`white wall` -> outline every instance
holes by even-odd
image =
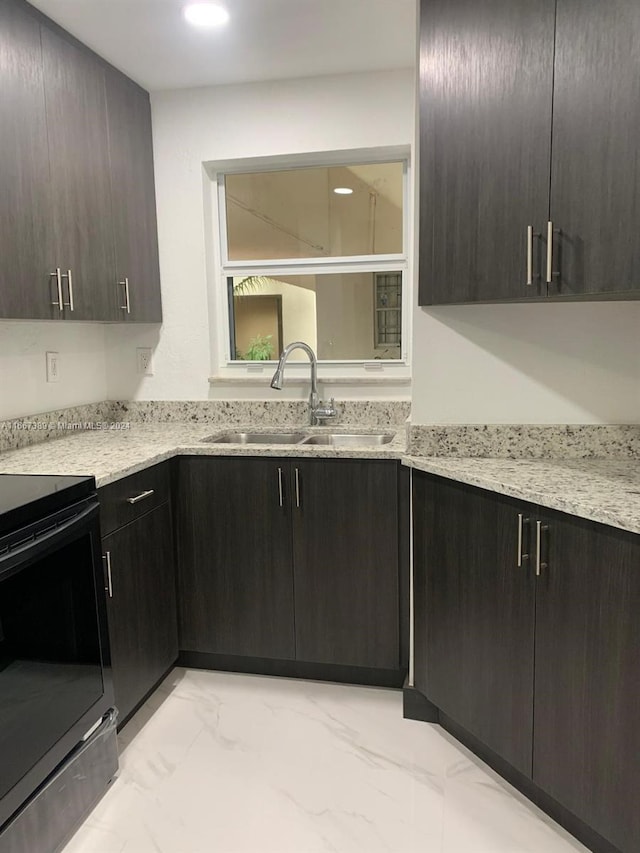
[[[153,399],[262,398],[278,394],[267,389],[228,385],[210,389],[207,378],[218,368],[209,343],[210,322],[217,308],[208,291],[205,229],[210,226],[204,194],[207,183],[201,164],[205,161],[327,150],[408,144],[414,139],[414,84],[411,70],[297,80],[162,93],[153,96],[153,110],[161,266],[165,322],[163,326],[95,326],[66,323],[0,322],[0,418],[9,418],[109,398]],[[424,423],[559,423],[640,422],[640,303],[622,303],[480,306],[414,309],[413,362],[413,420]],[[365,384],[335,391],[337,397],[406,397],[404,389],[379,390]],[[141,378],[135,373],[136,346],[153,346],[155,376]],[[45,382],[45,352],[49,349],[60,352],[61,382],[52,385]],[[289,385],[279,396],[305,397],[306,388]]]
[[[105,328],[100,325],[78,324],[64,321],[34,322],[0,321],[0,420],[35,414],[81,404],[106,400],[107,394],[105,351]],[[59,352],[60,381],[56,383],[46,383],[46,355],[47,351]]]
[[[414,356],[412,420],[417,423],[640,423],[640,302],[456,306],[415,310],[414,317]]]
[[[210,397],[305,397],[305,387],[286,386],[283,392],[239,386],[209,386],[208,377],[218,372],[218,352],[210,347],[210,328],[214,328],[219,307],[207,277],[212,278],[217,258],[206,253],[205,234],[211,223],[207,197],[209,179],[203,172],[202,162],[309,152],[389,146],[411,146],[414,134],[414,74],[413,70],[333,76],[166,92],[152,95],[153,132],[164,321],[154,353],[155,375],[140,382],[131,372],[136,346],[148,345],[153,330],[113,327],[107,328],[109,395],[114,398],[130,396],[137,399],[204,399]],[[389,392],[368,386],[347,386],[335,394],[347,398],[357,396],[408,397],[408,390]]]

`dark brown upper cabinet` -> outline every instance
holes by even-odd
[[[421,9],[420,52],[420,304],[459,303],[541,296],[540,259],[536,254],[531,286],[526,286],[525,242],[529,225],[540,229],[547,219],[553,71],[554,0],[423,0]]]
[[[422,0],[420,36],[420,305],[480,302],[640,297],[640,249],[637,244],[640,173],[636,153],[640,114],[640,86],[637,69],[640,52],[640,7],[632,0],[618,0],[604,8],[594,0],[474,0]]]
[[[109,143],[112,218],[115,249],[115,278],[113,282],[117,291],[118,319],[152,322],[162,322],[160,288],[150,102],[148,93],[119,72],[109,69],[105,73]]]
[[[18,4],[3,2],[0,6],[0,145],[3,163],[0,175],[0,316],[51,319],[57,311],[51,302],[57,300],[56,289],[49,283],[48,248],[46,243],[52,207],[47,138],[44,84],[39,23]]]
[[[51,221],[53,237],[51,273],[60,269],[62,295],[65,318],[81,320],[102,320],[112,318],[115,296],[109,289],[110,275],[114,265],[111,220],[109,165],[104,70],[92,57],[55,32],[41,28],[51,186],[53,206]]]
[[[161,321],[160,296],[149,95],[23,0],[3,0],[0,9],[0,147],[4,162],[0,179],[0,317],[22,319],[73,319],[83,321]]]
[[[640,160],[638,156],[638,138],[640,130],[640,5],[634,0],[615,0],[606,4],[593,0],[558,0],[557,7],[550,218],[555,228],[552,282],[549,286],[549,295],[572,296],[609,295],[613,297],[640,296]]]

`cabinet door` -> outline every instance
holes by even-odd
[[[419,301],[421,305],[509,299],[547,295],[539,277],[527,287],[527,226],[541,233],[548,217],[555,0],[422,0],[420,32],[420,282]],[[541,273],[540,240],[534,239],[534,274]]]
[[[614,0],[604,3],[593,0],[558,0],[554,95],[551,189],[551,217],[557,230],[554,268],[558,273],[549,294],[572,295],[640,291],[640,243],[637,236],[640,223],[640,162],[638,158],[638,138],[640,133],[640,6],[636,0]]]
[[[108,600],[108,617],[115,698],[122,722],[177,659],[177,638],[175,580],[171,515],[169,503],[165,504],[103,539],[103,554],[109,551],[113,594]]]
[[[294,571],[296,627],[296,656],[298,660],[384,669],[398,669],[400,665],[399,638],[399,571],[397,463],[388,461],[322,460],[295,460],[292,464]]]
[[[55,298],[49,275],[53,268],[52,262],[47,256],[47,231],[52,212],[50,187],[43,74],[39,23],[17,3],[7,0],[0,4],[0,147],[2,158],[0,177],[0,317],[53,319],[58,312],[51,304]]]
[[[118,297],[119,319],[158,322],[162,321],[158,252],[150,104],[148,94],[123,75],[109,69],[105,75],[109,137],[111,191],[116,260],[115,278],[111,283]],[[129,304],[127,312],[125,287],[119,282],[128,281]]]
[[[542,533],[542,560],[547,563],[537,583],[535,703],[534,714],[535,725],[533,778],[537,785],[625,853],[634,853],[640,849],[640,814],[637,803],[640,782],[640,536],[549,511],[542,517],[549,530]]]
[[[113,281],[114,267],[104,73],[103,67],[94,58],[45,26],[41,28],[52,196],[55,211],[54,222],[54,242],[51,251],[51,265],[72,273],[74,311],[69,304],[65,309],[65,319],[96,320],[118,319]],[[71,303],[69,281],[65,277],[63,284],[65,302]]]
[[[189,651],[281,659],[294,659],[293,585],[291,556],[290,497],[288,489],[288,463],[279,459],[193,458],[181,460],[179,489],[180,513],[179,563],[180,649]]]
[[[529,558],[518,567],[518,514],[530,519],[527,506],[503,496],[414,472],[414,573],[416,637],[415,684],[441,710],[525,775],[531,776],[534,625],[534,586]],[[523,553],[529,553],[529,525],[524,524]]]

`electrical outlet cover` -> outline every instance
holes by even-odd
[[[48,383],[59,383],[60,375],[59,352],[46,352],[46,379]]]
[[[138,374],[149,376],[153,376],[152,349],[150,348],[145,348],[139,347],[137,350],[137,370]]]

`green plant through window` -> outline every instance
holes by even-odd
[[[262,336],[259,334],[250,339],[248,348],[244,354],[236,350],[236,358],[240,360],[261,361],[267,361],[272,359],[274,354],[274,346],[272,342],[272,335]]]

